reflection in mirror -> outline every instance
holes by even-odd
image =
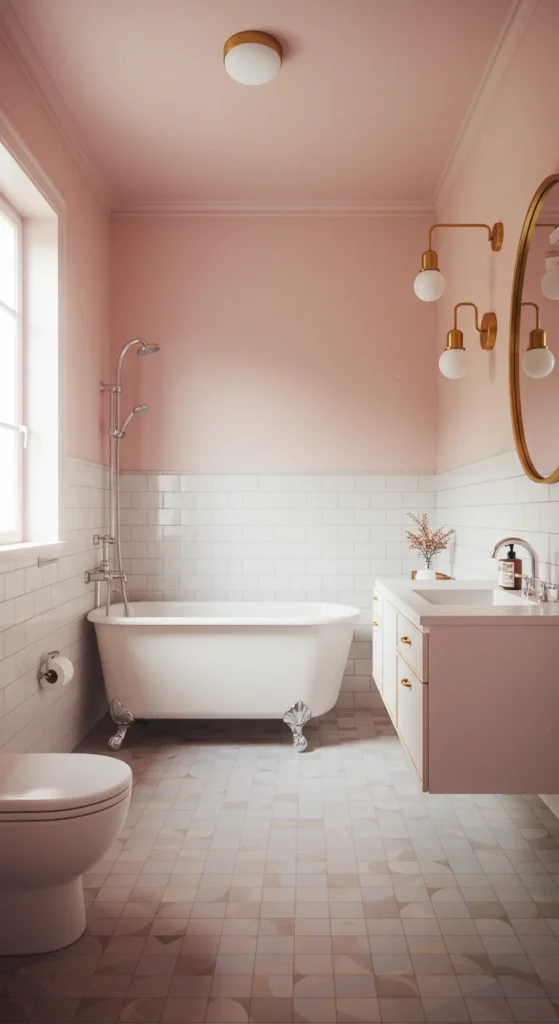
[[[559,461],[559,433],[557,429],[557,411],[559,407],[559,181],[547,193],[540,207],[530,242],[521,300],[522,304],[520,324],[520,394],[527,446],[532,460],[541,476],[547,476],[554,471]]]

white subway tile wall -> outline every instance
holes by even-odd
[[[548,582],[559,583],[559,485],[534,484],[524,473],[514,450],[464,466],[437,474],[435,488],[437,522],[455,530],[448,552],[438,558],[438,568],[460,578],[496,577],[496,562],[489,556],[494,544],[507,535],[517,535],[527,540],[538,552],[540,577]],[[517,553],[523,561],[523,571],[530,572],[529,555],[519,547]]]
[[[340,601],[357,605],[362,612],[346,668],[338,706],[364,708],[379,706],[380,698],[371,679],[370,603],[374,577],[406,575],[421,563],[410,555],[404,532],[411,525],[406,513],[427,511],[436,522],[456,530],[447,555],[439,557],[437,568],[462,579],[494,575],[496,566],[488,554],[497,540],[508,534],[519,534],[531,542],[539,554],[541,577],[559,584],[559,486],[535,485],[524,476],[515,452],[506,453],[443,473],[395,474],[208,475],[168,473],[127,473],[122,475],[122,523],[123,553],[132,599],[196,600],[213,599]],[[85,617],[93,605],[93,587],[84,585],[84,572],[99,561],[99,549],[92,544],[93,534],[107,528],[108,476],[105,467],[75,459],[67,459],[65,515],[68,542],[58,563],[38,568],[36,559],[0,564],[0,749],[6,751],[71,751],[106,709],[95,639]],[[39,686],[36,671],[49,650],[61,650],[76,665],[73,681],[61,691],[49,692]],[[559,795],[542,795],[552,810],[559,815]]]
[[[357,605],[362,612],[346,669],[339,705],[346,707],[374,707],[380,700],[371,678],[371,596],[375,576],[401,576],[422,564],[410,554],[403,530],[411,524],[406,513],[434,509],[435,478],[432,473],[412,474],[227,474],[131,473],[121,475],[123,559],[132,599],[197,600],[332,601]]]
[[[447,554],[438,558],[438,568],[458,578],[496,577],[496,562],[489,556],[493,546],[503,537],[514,535],[525,538],[538,553],[540,578],[559,585],[559,484],[551,486],[532,482],[524,473],[515,451],[507,452],[436,475],[436,515],[438,524],[454,529],[455,533]],[[559,795],[540,795],[554,813],[559,817]],[[523,561],[523,571],[530,572],[530,556],[519,546],[516,553]]]
[[[103,466],[68,458],[66,465],[66,479],[64,508],[66,544],[58,562],[38,568],[37,557],[0,563],[0,751],[71,751],[98,719],[106,707],[99,663],[93,631],[86,620],[86,614],[93,606],[93,586],[84,584],[84,572],[99,562],[99,549],[93,546],[93,533],[102,532],[107,519],[108,476]],[[48,653],[57,649],[72,660],[75,669],[72,681],[60,691],[46,691],[38,682],[39,666]]]

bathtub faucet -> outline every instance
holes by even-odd
[[[106,598],[106,614],[109,615],[111,592],[111,587],[115,580],[120,581],[121,586],[126,583],[126,576],[124,572],[117,570],[111,570],[103,564],[90,571],[86,571],[84,575],[85,584],[95,583],[95,607],[99,608],[101,603],[100,596],[100,588],[102,583],[107,583]]]

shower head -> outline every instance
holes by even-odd
[[[160,350],[158,344],[149,345],[141,338],[134,338],[125,344],[120,353],[118,358],[116,372],[116,387],[120,388],[121,371],[124,358],[128,350],[137,345],[137,355],[151,355]]]
[[[121,427],[116,429],[111,432],[111,436],[119,440],[123,438],[126,434],[126,428],[134,415],[143,415],[149,410],[149,406],[145,405],[138,405],[128,414]]]

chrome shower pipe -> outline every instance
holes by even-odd
[[[109,543],[114,544],[116,539],[115,485],[116,445],[116,439],[115,432],[117,429],[116,386],[112,386],[101,383],[100,388],[101,392],[109,392],[109,422],[110,456],[109,485]]]
[[[116,369],[115,385],[100,384],[100,390],[108,392],[110,404],[109,428],[110,446],[109,509],[109,528],[108,543],[116,545],[116,567],[121,576],[121,585],[126,614],[129,613],[125,582],[122,576],[122,566],[120,528],[120,441],[124,435],[126,426],[134,414],[146,412],[148,407],[137,405],[120,428],[121,373],[123,361],[127,352],[135,346],[139,356],[150,355],[159,351],[159,346],[155,344],[149,345],[142,338],[135,338],[126,343],[119,353]],[[109,582],[107,600],[110,601],[110,584]]]
[[[116,538],[116,555],[117,571],[122,574],[121,538],[120,529],[120,438],[115,438],[115,484],[114,488],[115,500]],[[126,588],[126,584],[123,574],[120,577],[121,588],[125,610],[125,615],[129,617],[129,608]],[[108,586],[109,595],[108,599],[110,604],[110,583]]]

